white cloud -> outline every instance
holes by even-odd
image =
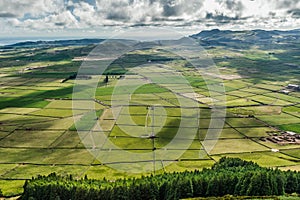
[[[50,13],[58,12],[64,8],[64,4],[63,1],[59,0],[25,0],[27,1],[21,0],[1,0],[0,3],[0,12],[4,12],[11,13],[21,18],[25,16],[24,15],[28,14],[32,17],[35,17],[44,16]]]
[[[74,29],[85,30],[95,29],[107,26],[119,27],[142,26],[148,25],[157,26],[186,27],[186,29],[197,28],[212,28],[231,29],[229,28],[241,29],[264,28],[269,29],[292,28],[299,28],[300,20],[300,0],[192,0],[95,0],[94,6],[85,1],[71,0],[67,1],[61,0],[0,0],[0,24],[6,26],[1,28],[1,32],[15,31],[19,30],[32,30],[49,31]]]

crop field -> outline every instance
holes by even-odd
[[[160,52],[159,48],[154,47],[150,50],[132,52],[122,58],[123,66],[118,60],[106,71],[108,81],[100,80],[92,98],[72,99],[74,80],[67,78],[77,73],[81,62],[72,58],[86,55],[92,48],[83,46],[59,48],[54,47],[5,50],[0,51],[0,186],[5,196],[20,194],[25,180],[40,174],[44,175],[54,172],[65,175],[71,173],[77,178],[86,176],[97,179],[104,178],[112,180],[119,178],[146,175],[154,172],[140,174],[128,173],[114,169],[114,165],[120,165],[146,163],[159,169],[155,173],[180,171],[209,168],[223,156],[236,157],[254,161],[263,166],[276,167],[299,170],[300,155],[300,146],[296,144],[280,145],[267,140],[260,140],[272,133],[279,133],[283,131],[293,131],[300,135],[300,93],[295,91],[288,94],[280,92],[290,83],[299,84],[299,79],[294,73],[294,69],[287,70],[284,77],[278,72],[281,62],[277,59],[269,61],[274,73],[270,76],[266,76],[268,64],[262,61],[266,56],[267,51],[262,50],[256,53],[244,51],[235,52],[212,49],[208,50],[221,74],[216,78],[202,69],[198,71],[186,65],[186,61],[166,52]],[[154,68],[157,63],[172,66],[178,71],[182,73],[194,92],[190,92],[189,87],[181,83],[173,84],[172,77],[165,77],[161,83],[154,83],[136,74],[131,73],[125,74],[132,66],[147,64]],[[94,143],[87,143],[92,136],[106,137],[106,141],[101,141],[103,151],[112,152],[119,156],[120,163],[107,163],[89,153],[96,148]],[[121,150],[135,154],[154,153],[158,150],[180,155],[175,159],[160,159],[138,156],[135,161],[124,157]],[[217,89],[208,90],[219,84],[218,79],[224,84],[226,102],[222,102],[223,93]],[[166,73],[167,69],[161,66],[152,79],[158,79]],[[128,94],[135,82],[143,85],[136,88],[133,93]],[[99,77],[93,73],[88,81],[96,81]],[[184,150],[180,144],[185,142],[190,145]],[[172,141],[179,145],[165,148]],[[224,53],[231,55],[230,59],[224,57]],[[222,116],[221,108],[227,112]],[[39,53],[49,52],[41,57]],[[178,134],[179,130],[187,134]],[[271,65],[274,61],[280,64]],[[28,50],[34,53],[28,55]],[[137,170],[139,165],[133,165]],[[148,57],[153,60],[150,64]],[[91,92],[87,88],[85,93]],[[279,152],[272,152],[275,148]]]

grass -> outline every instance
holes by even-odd
[[[113,143],[118,148],[125,150],[145,150],[152,151],[153,146],[151,140],[146,138],[142,138],[126,137],[127,138],[121,137],[111,137],[113,138],[109,138],[109,141]],[[103,148],[105,149],[108,148],[108,149],[111,147],[104,144]]]
[[[290,115],[288,114],[282,113],[279,115],[264,115],[258,116],[259,119],[264,121],[272,125],[282,125],[296,123],[300,123],[300,119],[296,117]]]
[[[215,154],[234,153],[246,153],[258,151],[264,151],[268,150],[267,148],[263,146],[256,143],[249,139],[227,139],[225,140],[218,140],[210,153],[210,154],[214,155]]]
[[[298,123],[294,124],[289,124],[279,125],[278,127],[282,130],[286,131],[290,131],[298,133],[300,133],[300,124]]]
[[[72,110],[68,109],[45,109],[37,111],[30,113],[33,115],[45,116],[61,118],[65,117],[69,117],[73,115],[73,114]],[[85,112],[83,111],[75,111],[79,114],[81,112]]]
[[[105,107],[101,105],[94,102],[95,101],[87,100],[83,101],[83,100],[53,100],[44,108],[51,109],[82,109],[86,110],[93,109],[102,109]]]
[[[235,90],[233,91],[227,92],[226,95],[232,95],[244,98],[245,97],[254,96],[255,94],[239,90]]]
[[[43,164],[64,164],[83,165],[89,165],[94,162],[94,157],[89,153],[87,149],[54,149],[50,151],[48,151],[48,152],[45,156],[44,154],[44,158],[42,161]]]
[[[0,151],[1,163],[41,163],[41,162],[43,159],[50,151],[46,149],[38,149],[18,148],[0,148]]]
[[[13,107],[9,107],[7,108],[2,109],[1,108],[0,113],[18,114],[26,114],[36,111],[41,110],[38,108],[23,108]]]
[[[208,134],[208,130],[204,129],[200,129],[199,132],[199,136],[200,140],[204,140],[206,138],[214,139],[215,138],[215,134],[217,134],[219,139],[232,139],[243,138],[244,136],[235,130],[231,128],[225,128],[223,129],[216,129],[210,130],[212,135],[210,136],[206,134]]]
[[[4,196],[14,196],[19,195],[23,193],[23,186],[25,182],[24,180],[0,180],[0,184],[1,188],[2,191]]]
[[[19,131],[15,131],[4,139],[3,138],[0,142],[0,146],[5,147],[37,147],[35,148],[44,147],[48,147],[51,143],[55,141],[55,139],[59,137],[62,133],[62,131],[23,131],[17,130]]]
[[[267,132],[270,131],[276,131],[276,129],[274,129],[267,127],[261,127],[257,128],[256,127],[252,128],[237,128],[237,130],[248,137],[266,137],[268,136]]]
[[[240,98],[242,99],[237,99],[229,101],[226,102],[226,106],[230,107],[231,106],[237,107],[242,106],[249,106],[254,105],[252,106],[259,105],[259,103],[258,103],[246,98]]]
[[[248,98],[252,100],[257,101],[265,105],[277,105],[282,106],[292,104],[289,102],[287,102],[280,99],[276,97],[269,97],[262,95],[258,95],[249,97]]]
[[[260,88],[266,89],[270,90],[277,91],[283,88],[281,87],[283,86],[278,85],[266,84],[259,84],[255,85],[255,87]]]
[[[145,85],[144,85],[140,87],[136,90],[135,89],[134,94],[147,94],[162,93],[169,91],[163,88],[158,86],[159,85],[153,84],[147,84]]]
[[[54,130],[65,130],[72,126],[74,122],[74,121],[73,117],[69,117],[67,118],[59,119],[55,119],[49,120],[39,123],[27,123],[22,126],[25,130],[43,130],[47,129]]]
[[[36,165],[26,164],[24,165],[20,165],[16,168],[7,173],[4,177],[5,178],[10,177],[8,178],[17,179],[25,179],[23,178],[29,179],[36,175],[37,174],[43,175],[47,175],[53,172],[64,175],[68,175],[71,171],[74,176],[79,178],[88,168],[88,166],[72,166],[64,165],[66,166],[60,165]]]
[[[204,160],[196,161],[195,160],[191,162],[189,161],[183,161],[173,162],[163,161],[165,167],[165,171],[168,172],[182,172],[188,170],[190,171],[198,169],[209,168],[214,164],[214,161],[212,160],[208,160],[202,159]]]
[[[79,130],[84,131],[88,131],[92,129],[95,125],[96,124],[98,119],[101,115],[103,112],[103,110],[100,110],[96,111],[92,111],[86,112],[76,121],[75,122],[69,129],[69,130],[74,131]]]
[[[119,178],[130,177],[138,177],[141,175],[133,174],[124,173],[117,171],[119,170],[113,170],[115,169],[105,166],[92,166],[88,168],[88,169],[85,173],[88,177],[92,177],[96,179],[103,179],[104,177],[108,180],[115,180]]]
[[[57,139],[50,144],[49,147],[54,148],[76,148],[80,143],[81,145],[81,139],[80,139],[78,134],[77,131],[65,131],[59,136],[61,137],[55,138]]]
[[[266,126],[263,123],[253,118],[227,118],[226,121],[230,126],[239,128],[242,127],[261,127]]]
[[[193,102],[186,97],[177,95],[165,88],[170,88],[185,95],[191,90],[184,81],[178,81],[174,84],[173,76],[165,77],[161,80],[157,80],[161,85],[144,82],[142,86],[138,84],[142,77],[138,75],[125,75],[126,79],[109,78],[108,84],[99,81],[95,96],[98,100],[115,105],[112,109],[94,102],[93,100],[72,100],[74,80],[61,83],[61,80],[76,72],[81,62],[71,62],[74,56],[83,56],[81,52],[91,49],[80,47],[76,48],[64,47],[58,49],[50,47],[46,49],[17,50],[10,52],[0,52],[0,85],[1,98],[0,103],[0,187],[6,195],[21,194],[24,180],[1,180],[1,178],[14,178],[18,179],[29,178],[38,174],[47,174],[54,171],[60,174],[72,173],[80,178],[86,174],[91,178],[106,178],[110,180],[124,177],[141,176],[112,169],[118,165],[129,171],[141,170],[141,162],[153,157],[143,157],[143,153],[152,151],[152,140],[144,138],[151,133],[151,117],[148,118],[148,129],[145,128],[146,118],[150,105],[162,105],[157,107],[155,124],[159,126],[154,129],[157,137],[154,141],[157,148],[164,148],[177,135],[179,122],[184,121],[183,134],[176,138],[177,149],[169,149],[173,155],[182,155],[177,161],[157,160],[156,166],[162,168],[156,173],[180,171],[208,168],[222,156],[239,157],[243,159],[255,161],[264,166],[276,167],[299,170],[298,159],[299,148],[294,145],[280,146],[270,142],[262,142],[258,138],[267,136],[267,131],[273,131],[272,126],[285,130],[299,132],[299,105],[292,105],[299,102],[299,92],[293,92],[288,95],[278,93],[288,83],[296,82],[297,74],[288,68],[282,76],[283,66],[273,59],[271,70],[268,63],[262,61],[266,53],[253,51],[244,55],[252,60],[245,59],[240,51],[218,48],[210,50],[219,66],[227,67],[221,70],[223,75],[235,75],[241,79],[224,80],[228,110],[225,120],[216,118],[212,119],[214,110],[210,108],[216,99],[221,99],[221,94],[216,91],[208,91],[208,86],[215,86],[220,82],[212,77],[206,80],[183,60],[163,61],[164,65],[170,63],[178,72],[182,72],[203,104]],[[141,153],[134,160],[139,162],[131,165],[131,170],[125,163],[113,164],[107,166],[101,165],[101,158],[95,159],[86,149],[75,128],[73,114],[80,130],[93,129],[94,123],[99,123],[104,131],[92,130],[91,135],[105,134],[113,144],[130,152]],[[156,50],[142,50],[125,57],[129,63],[121,63],[122,59],[113,63],[107,72],[125,73],[133,65],[147,62],[147,55],[154,53],[153,59],[163,60],[164,56],[159,56]],[[199,106],[200,116],[199,131],[193,122],[196,121],[195,108],[178,108],[180,102],[184,102],[185,106]],[[19,74],[19,70],[29,67],[46,66],[48,67],[33,70],[29,73]],[[213,156],[209,158],[203,149],[204,145],[217,143],[209,153]],[[220,134],[218,138],[214,135],[207,135],[208,127]],[[191,144],[186,152],[180,150],[181,144]],[[145,167],[151,171],[153,166],[150,161]],[[116,152],[120,159],[126,160],[121,152]],[[279,153],[271,153],[271,148],[280,149]],[[123,81],[118,90],[114,91],[119,81]],[[137,86],[136,90],[129,96],[130,89]],[[224,54],[229,55],[233,59],[223,59]],[[264,122],[257,120],[247,115],[253,115]],[[164,76],[165,68],[158,71]],[[160,76],[153,73],[153,80]],[[80,131],[81,136],[90,132]],[[35,51],[31,57],[27,51]],[[293,62],[297,59],[289,58],[289,62]],[[91,93],[87,88],[83,93]],[[246,118],[236,117],[243,114]],[[110,149],[112,154],[117,150]],[[94,75],[92,81],[98,78]],[[88,149],[93,144],[87,144]],[[21,60],[16,64],[15,59]],[[127,121],[131,116],[132,122]],[[130,105],[126,100],[130,98]],[[54,51],[60,52],[55,55]],[[94,116],[93,110],[97,111]]]
[[[0,99],[0,109],[1,109],[9,107],[34,108],[43,108],[48,105],[49,101],[44,100],[41,98],[34,98],[34,101],[32,97],[18,98],[9,97],[5,97]]]
[[[225,155],[228,157],[241,158],[241,159],[249,161],[254,161],[261,166],[266,167],[274,167],[287,166],[291,166],[295,165],[298,161],[291,157],[280,153],[276,153],[269,151],[265,151],[267,152],[255,152],[249,153],[229,154],[231,153]],[[217,160],[221,158],[222,156],[226,156],[224,155],[220,155],[216,156],[213,156],[214,159]]]
[[[295,106],[290,106],[292,107],[285,107],[281,110],[283,111],[296,116],[300,117],[300,108]]]
[[[265,94],[270,92],[270,91],[259,88],[254,87],[250,87],[248,88],[240,89],[239,91],[245,92],[249,94]]]
[[[282,150],[282,152],[293,157],[300,159],[299,149],[292,149],[288,150]]]
[[[246,115],[244,116],[251,115],[255,115],[255,116],[259,115],[274,114],[272,115],[280,114],[282,110],[282,107],[278,106],[272,106],[268,105],[270,106],[259,106],[243,107],[229,108],[228,111],[232,113],[234,113],[240,115]]]
[[[19,165],[17,164],[1,164],[0,169],[0,177],[6,176],[4,175],[6,174],[11,170],[17,167]]]
[[[269,94],[264,94],[267,96],[282,100],[287,101],[293,103],[298,103],[300,99],[292,96],[279,93],[267,93]]]
[[[0,119],[2,123],[2,124],[11,125],[18,125],[34,123],[40,123],[53,120],[53,118],[44,116],[25,115],[10,114],[1,114]]]

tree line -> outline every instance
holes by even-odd
[[[282,171],[278,169],[267,168],[261,167],[255,163],[246,161],[236,158],[225,158],[225,157],[208,169],[182,172],[166,173],[154,176],[152,175],[140,178],[120,179],[114,181],[106,180],[97,180],[85,178],[77,180],[71,176],[60,176],[53,173],[47,176],[39,176],[30,180],[25,182],[22,199],[51,199],[55,200],[62,199],[68,199],[77,200],[88,199],[92,200],[97,199],[106,200],[129,200],[133,199],[140,200],[166,200],[197,197],[223,196],[228,194],[239,196],[266,196],[296,193],[300,194],[300,172],[294,171]]]

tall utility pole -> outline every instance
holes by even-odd
[[[148,107],[148,112],[146,116],[146,123],[145,125],[146,129],[146,133],[147,135],[148,125],[148,120],[149,114],[151,117],[151,113],[150,113],[152,110],[151,125],[151,132],[148,136],[148,138],[152,140],[152,144],[153,158],[153,173],[155,176],[156,166],[156,160],[155,151],[156,149],[155,144],[155,140],[156,136],[155,135],[155,131],[154,126],[155,126],[154,122],[155,118],[154,119],[155,115],[155,108],[154,106]]]
[[[156,166],[156,161],[155,150],[156,150],[155,146],[155,142],[154,138],[155,140],[154,125],[154,117],[155,107],[153,106],[151,107],[152,113],[152,127],[151,136],[153,151],[153,174],[155,175],[156,168],[155,164]]]
[[[148,110],[146,117],[146,121],[145,126],[147,138],[152,140],[152,144],[153,158],[153,173],[155,176],[156,166],[156,160],[155,149],[156,151],[155,142],[155,137],[156,139],[155,132],[155,121],[154,123],[155,117],[154,119],[155,115],[155,106],[150,106],[147,108]],[[148,119],[150,115],[151,117],[151,115],[150,111],[151,112],[152,110],[151,125],[151,132],[148,136]]]

